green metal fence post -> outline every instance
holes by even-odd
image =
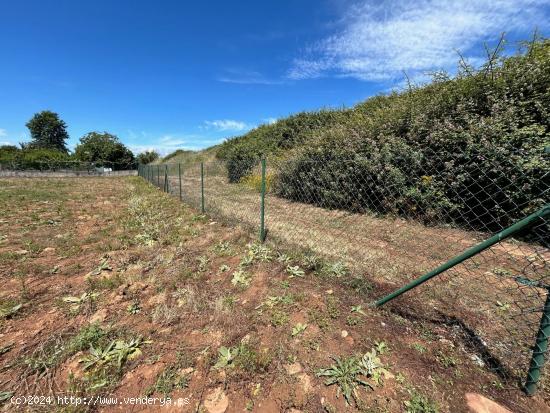
[[[524,387],[527,394],[531,395],[535,393],[539,379],[541,374],[541,370],[545,362],[545,354],[548,349],[548,343],[550,336],[550,288],[548,288],[544,307],[540,322],[539,330],[537,336],[533,350],[532,356],[526,382]]]
[[[165,169],[164,186],[164,191],[168,193],[169,192],[168,181],[168,165],[165,165]]]
[[[546,205],[541,209],[517,222],[486,240],[472,247],[461,254],[455,257],[433,270],[377,301],[374,305],[381,306],[408,291],[420,285],[434,277],[479,253],[530,225],[539,219],[544,217],[550,214],[550,205]]]
[[[181,167],[181,163],[178,163],[178,168],[179,186],[179,197],[181,201],[182,199],[182,184]]]
[[[203,213],[205,212],[204,197],[204,164],[202,161],[200,165],[201,167],[201,212]]]
[[[266,182],[266,159],[262,157],[261,162],[261,186],[260,219],[260,242],[265,242],[265,204]]]

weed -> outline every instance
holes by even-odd
[[[351,312],[354,313],[358,313],[364,315],[366,315],[364,311],[362,310],[362,306],[360,305],[356,305],[358,306],[352,306],[351,308]]]
[[[496,305],[499,311],[504,312],[508,311],[510,309],[510,305],[509,303],[505,303],[498,301],[496,301]]]
[[[286,254],[283,253],[279,253],[277,256],[277,261],[283,264],[288,264],[292,261],[291,257]]]
[[[286,271],[289,275],[289,278],[300,277],[304,277],[305,274],[303,270],[298,267],[300,266],[289,266],[291,265],[287,266]]]
[[[335,297],[331,295],[328,295],[325,300],[327,312],[329,316],[333,319],[335,319],[339,317],[340,313],[338,306],[339,302],[338,298]]]
[[[313,309],[308,311],[308,318],[309,322],[317,325],[321,331],[327,331],[330,326],[330,318],[323,312],[318,311]]]
[[[151,319],[154,324],[159,324],[165,326],[171,325],[177,322],[179,318],[179,313],[177,307],[173,306],[170,306],[165,303],[161,303],[155,307],[152,314]]]
[[[120,370],[127,360],[131,360],[137,358],[142,354],[141,345],[150,343],[150,341],[144,341],[140,336],[139,338],[133,339],[127,342],[121,339],[112,341],[109,345],[103,348],[91,346],[88,355],[81,359],[84,370],[96,370],[101,368],[106,365],[115,364]]]
[[[414,343],[410,346],[421,354],[425,353],[427,350],[427,348],[421,344],[419,343]]]
[[[182,374],[178,366],[176,365],[172,365],[165,369],[158,375],[155,384],[146,389],[146,395],[149,396],[157,392],[161,394],[165,397],[169,396],[173,390],[187,388],[189,383],[189,377],[192,373],[192,371]]]
[[[241,342],[238,346],[230,348],[222,347],[218,350],[218,358],[214,368],[218,369],[227,368],[236,368],[249,373],[260,372],[265,372],[271,362],[272,358],[267,348],[258,351],[248,344]]]
[[[291,336],[294,337],[295,337],[301,334],[306,330],[307,326],[306,324],[298,323],[292,328]]]
[[[370,379],[379,386],[382,382],[382,377],[391,377],[393,376],[389,371],[385,369],[378,356],[375,349],[370,350],[372,351],[365,353],[362,357],[352,356],[345,358],[339,358],[333,357],[334,363],[331,367],[321,369],[317,371],[317,376],[322,377],[328,377],[324,384],[328,386],[335,384],[338,386],[337,395],[343,394],[347,404],[351,404],[352,397],[356,403],[360,400],[357,391],[358,387],[362,386],[373,389],[373,385],[365,380]]]
[[[93,293],[84,292],[80,297],[72,296],[66,296],[62,298],[63,302],[69,305],[69,310],[71,314],[75,315],[79,313],[85,306],[90,313],[93,308],[95,300],[96,300],[99,294],[91,292]]]
[[[251,277],[245,272],[243,270],[239,270],[232,273],[233,276],[231,281],[232,285],[241,287],[242,288],[246,288],[250,285],[251,281]]]
[[[388,352],[389,351],[389,347],[387,345],[384,341],[375,341],[375,349],[378,353],[382,355]]]
[[[266,246],[262,244],[258,243],[248,244],[248,254],[252,256],[254,261],[255,260],[262,262],[270,262],[272,259],[272,253],[270,249]]]
[[[59,364],[72,355],[78,352],[102,344],[107,335],[106,332],[94,323],[82,328],[75,336],[66,340],[58,336],[52,338],[39,347],[29,356],[23,360],[24,364],[28,367],[31,372],[43,373]]]
[[[229,310],[233,308],[235,304],[238,300],[235,296],[231,295],[226,295],[228,296],[224,296],[222,300],[222,305],[225,309],[229,309]]]
[[[198,269],[200,272],[204,272],[208,269],[207,268],[209,262],[209,258],[206,256],[201,256],[197,258],[198,264],[199,262]]]
[[[217,255],[222,256],[226,256],[231,254],[231,247],[229,242],[227,241],[219,241],[213,248],[213,250]]]
[[[312,254],[307,254],[302,257],[301,263],[303,267],[310,271],[316,271],[322,268],[322,263],[321,259],[317,256]]]
[[[331,367],[318,370],[316,375],[319,377],[328,377],[324,384],[328,386],[335,384],[338,386],[337,393],[337,398],[341,394],[343,394],[347,404],[351,404],[352,397],[354,401],[358,399],[357,388],[358,386],[373,387],[368,383],[359,377],[362,375],[362,369],[356,357],[352,357],[346,358],[333,358],[334,363]]]
[[[430,400],[429,398],[414,390],[410,390],[410,399],[404,402],[405,408],[406,413],[438,413],[439,409],[436,403]]]
[[[444,366],[442,367],[448,368],[457,366],[458,362],[458,361],[455,357],[451,355],[447,355],[440,351],[436,354],[436,359]]]
[[[372,283],[363,277],[350,277],[344,281],[344,285],[352,289],[356,292],[361,295],[366,295],[372,291],[374,287],[373,287]]]
[[[274,310],[271,315],[270,321],[273,326],[275,327],[279,327],[284,325],[288,322],[289,318],[287,313],[285,311],[279,310]]]
[[[221,369],[230,366],[233,362],[235,357],[238,353],[239,349],[237,348],[228,348],[223,346],[218,349],[218,358],[214,368]]]
[[[371,349],[371,351],[364,354],[361,360],[361,365],[363,369],[363,374],[368,377],[372,378],[377,385],[381,385],[382,375],[386,378],[394,376],[386,369],[385,369],[380,359],[377,355],[377,349]]]
[[[14,300],[7,299],[2,299],[0,302],[0,319],[7,319],[12,317],[22,308],[22,304],[18,303]]]
[[[231,267],[226,264],[222,264],[219,268],[218,270],[220,273],[224,273],[229,271]]]
[[[346,320],[346,324],[349,326],[355,326],[361,323],[362,320],[359,317],[350,315],[351,316],[348,316]]]
[[[134,315],[139,313],[140,311],[141,313],[141,308],[139,303],[138,301],[134,301],[127,306],[127,312],[130,314]]]
[[[104,271],[112,271],[112,268],[108,263],[109,258],[107,257],[103,258],[98,266],[87,274],[87,276],[95,276],[99,275]]]
[[[115,274],[112,276],[95,278],[97,277],[88,277],[87,282],[89,289],[94,290],[113,290],[117,288],[124,283],[123,279],[119,274]]]
[[[347,266],[343,263],[339,261],[337,261],[337,262],[324,265],[321,270],[322,274],[329,277],[335,277],[340,278],[346,276],[349,272]]]
[[[245,343],[240,343],[239,350],[234,363],[237,368],[248,373],[263,373],[267,370],[272,360],[272,356],[267,347],[260,350],[256,349],[250,345]]]

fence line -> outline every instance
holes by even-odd
[[[0,177],[67,177],[90,176],[126,176],[137,175],[137,169],[130,169],[132,166],[127,163],[123,163],[107,161],[90,162],[74,160],[33,160],[20,163],[14,161],[10,162],[0,162]]]
[[[546,151],[537,162],[500,156],[493,159],[480,158],[459,167],[465,154],[431,154],[435,159],[395,163],[382,170],[373,169],[367,159],[265,159],[230,165],[216,160],[205,162],[139,166],[138,174],[150,182],[204,212],[245,226],[259,234],[260,241],[276,243],[291,251],[305,252],[312,267],[316,267],[314,255],[333,262],[322,270],[330,276],[343,277],[351,273],[375,282],[380,288],[370,294],[377,299],[425,274],[533,213],[550,204],[549,155]],[[423,313],[465,326],[477,336],[472,338],[472,347],[482,346],[486,365],[505,378],[522,379],[530,369],[526,391],[532,395],[539,377],[550,331],[549,295],[550,279],[550,229],[548,216],[541,214],[520,232],[515,232],[509,239],[500,239],[446,270],[435,279],[412,290],[388,305],[402,313],[414,308],[421,308]],[[541,380],[547,383],[547,374]]]

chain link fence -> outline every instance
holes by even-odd
[[[136,175],[138,172],[126,163],[120,163],[107,161],[97,162],[89,162],[70,160],[50,160],[46,161],[34,160],[31,162],[20,163],[16,162],[0,162],[0,177],[59,177],[82,176],[121,176]]]
[[[525,380],[528,369],[527,392],[532,393],[539,378],[550,333],[550,217],[549,213],[550,153],[543,149],[537,159],[527,158],[521,153],[500,152],[496,147],[493,154],[425,152],[420,156],[375,163],[371,158],[341,158],[330,156],[271,158],[228,163],[217,160],[200,163],[145,165],[139,167],[139,175],[200,210],[220,219],[238,223],[256,232],[261,240],[307,256],[315,255],[331,263],[331,276],[343,277],[350,273],[371,281],[375,287],[368,298],[376,300],[422,276],[513,225],[513,231],[454,265],[449,265],[435,278],[414,288],[386,305],[398,314],[446,324],[478,355],[478,363],[495,371],[505,383],[513,385]],[[532,213],[538,214],[526,225],[518,227],[517,223]],[[550,384],[547,375],[538,384],[545,388]]]

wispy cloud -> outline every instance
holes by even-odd
[[[141,153],[150,150],[154,150],[160,153],[162,156],[179,149],[187,148],[197,137],[200,141],[200,137],[195,136],[191,136],[179,137],[181,136],[167,134],[157,138],[151,137],[147,138],[148,143],[141,143],[133,144],[135,143],[128,144],[131,150],[136,153]]]
[[[277,118],[271,117],[266,118],[262,119],[263,122],[267,124],[273,124],[277,122]]]
[[[219,120],[207,121],[204,122],[207,129],[215,129],[219,131],[244,131],[252,128],[253,126],[241,121],[234,120],[228,119]]]
[[[244,84],[271,85],[277,85],[287,83],[287,81],[285,80],[269,78],[259,72],[255,71],[243,70],[245,71],[237,70],[226,70],[224,74],[217,76],[216,80],[227,83]]]
[[[6,137],[7,135],[7,131],[4,129],[0,128],[0,137]]]
[[[373,0],[356,3],[343,16],[337,32],[308,47],[304,55],[295,59],[287,77],[293,79],[306,79],[330,75],[350,77],[371,81],[391,80],[402,76],[403,71],[414,74],[440,69],[453,68],[458,59],[456,50],[467,52],[482,41],[493,40],[502,32],[521,32],[532,30],[536,27],[549,28],[548,0],[467,0],[459,1],[437,0],[403,0],[378,2]]]

